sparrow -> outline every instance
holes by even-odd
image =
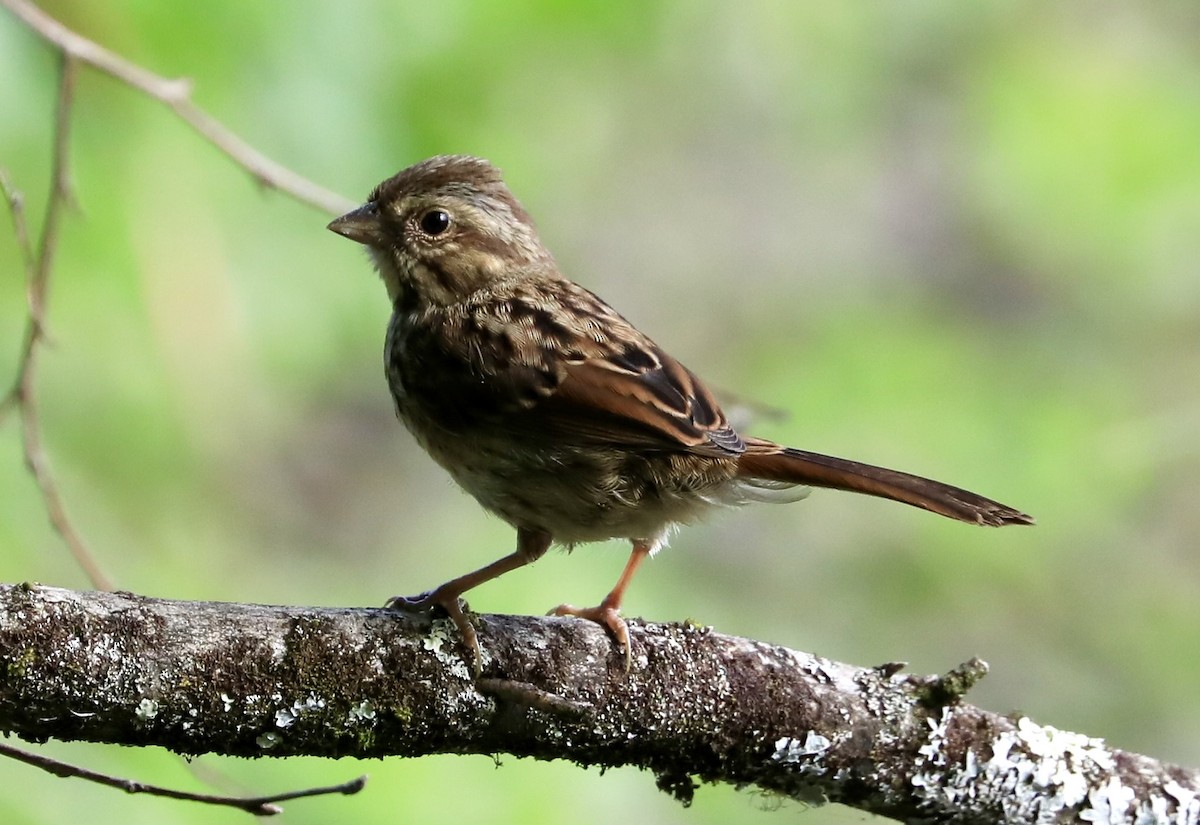
[[[380,183],[361,206],[330,222],[328,229],[365,246],[393,304],[384,347],[385,374],[397,414],[424,450],[485,508],[516,528],[515,551],[418,596],[390,598],[387,606],[407,610],[443,609],[457,627],[478,676],[483,652],[459,599],[468,590],[538,559],[555,543],[566,546],[617,538],[629,541],[633,549],[615,587],[593,608],[561,604],[549,613],[591,620],[609,629],[630,665],[630,637],[620,611],[624,594],[640,564],[664,545],[675,527],[695,521],[715,508],[758,502],[794,502],[815,486],[887,498],[970,524],[993,526],[1034,523],[1026,513],[960,488],[911,474],[798,449],[741,434],[732,427],[714,395],[697,376],[590,291],[565,277],[540,239],[533,221],[490,162],[470,155],[433,156]]]

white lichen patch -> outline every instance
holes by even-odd
[[[1117,766],[1113,753],[1102,740],[1035,724],[1027,718],[1019,719],[1014,730],[1001,732],[991,743],[991,755],[986,759],[969,749],[961,764],[948,764],[945,745],[955,711],[946,707],[938,721],[930,720],[931,730],[927,743],[918,751],[924,760],[911,783],[926,795],[930,807],[939,810],[1002,812],[1006,822],[1054,822],[1081,821],[1104,825],[1150,825],[1154,824],[1195,825],[1200,821],[1200,802],[1193,791],[1171,782],[1164,793],[1140,801],[1134,788],[1125,785],[1115,771]]]
[[[1170,801],[1174,801],[1174,821],[1191,825],[1200,821],[1200,800],[1196,792],[1172,780],[1164,784],[1165,795],[1153,797],[1139,807],[1137,825],[1145,823],[1170,821],[1167,813]]]
[[[827,801],[825,790],[815,779],[828,777],[831,771],[824,758],[836,743],[830,738],[810,730],[802,740],[798,738],[784,737],[777,740],[769,760],[784,766],[795,773],[797,780],[789,784],[786,793],[792,798],[810,805],[821,805]]]
[[[1193,809],[1200,805],[1200,801],[1196,792],[1181,785],[1172,779],[1164,785],[1164,792],[1174,798],[1180,809]]]
[[[783,764],[796,764],[802,766],[802,770],[807,773],[823,774],[827,771],[820,758],[834,745],[830,739],[813,731],[809,731],[803,741],[790,737],[779,738],[775,744],[775,750],[771,756],[771,760]]]
[[[1113,777],[1087,794],[1089,809],[1080,812],[1080,820],[1096,823],[1110,823],[1114,825],[1121,823],[1131,823],[1135,821],[1131,815],[1136,796],[1134,790],[1124,785],[1117,777]],[[1168,820],[1158,820],[1164,822]]]
[[[440,662],[457,676],[469,679],[473,678],[473,674],[460,650],[461,636],[451,620],[434,622],[429,634],[422,638],[422,648],[434,654]],[[487,655],[485,650],[483,654],[485,665],[487,660]]]
[[[374,720],[377,714],[372,702],[369,700],[364,700],[356,705],[351,707],[347,716],[347,721],[351,723],[364,722]]]
[[[275,716],[275,723],[278,728],[288,728],[303,716],[317,710],[323,709],[326,705],[326,701],[312,694],[305,698],[296,700],[290,706],[277,710]],[[275,699],[283,699],[277,695]]]

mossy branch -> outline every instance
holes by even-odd
[[[960,693],[985,671],[982,662],[969,662],[945,678],[904,675],[897,664],[860,668],[700,627],[630,622],[635,665],[630,673],[606,636],[590,623],[568,619],[486,615],[476,617],[485,656],[485,678],[473,682],[448,622],[376,609],[327,609],[168,601],[118,593],[80,592],[30,585],[0,585],[0,729],[33,740],[57,739],[160,746],[185,754],[216,753],[249,756],[417,756],[433,753],[502,753],[602,766],[635,765],[655,772],[660,787],[689,802],[697,780],[751,786],[810,802],[830,800],[891,817],[939,822],[1034,822],[1052,812],[1065,817],[1158,815],[1194,822],[1200,811],[1200,774],[1111,748],[1100,741],[985,712],[962,702]]]

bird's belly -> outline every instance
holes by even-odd
[[[590,445],[517,443],[507,435],[491,438],[412,430],[422,445],[478,503],[516,527],[545,531],[562,545],[617,538],[658,540],[676,524],[695,521],[722,498],[721,489],[729,485],[737,467],[733,460],[677,453],[622,449]]]

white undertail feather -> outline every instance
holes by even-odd
[[[781,504],[792,503],[806,498],[812,491],[811,487],[778,480],[755,478],[739,478],[730,483],[721,486],[704,498],[710,503],[719,506],[738,506],[756,502]]]

